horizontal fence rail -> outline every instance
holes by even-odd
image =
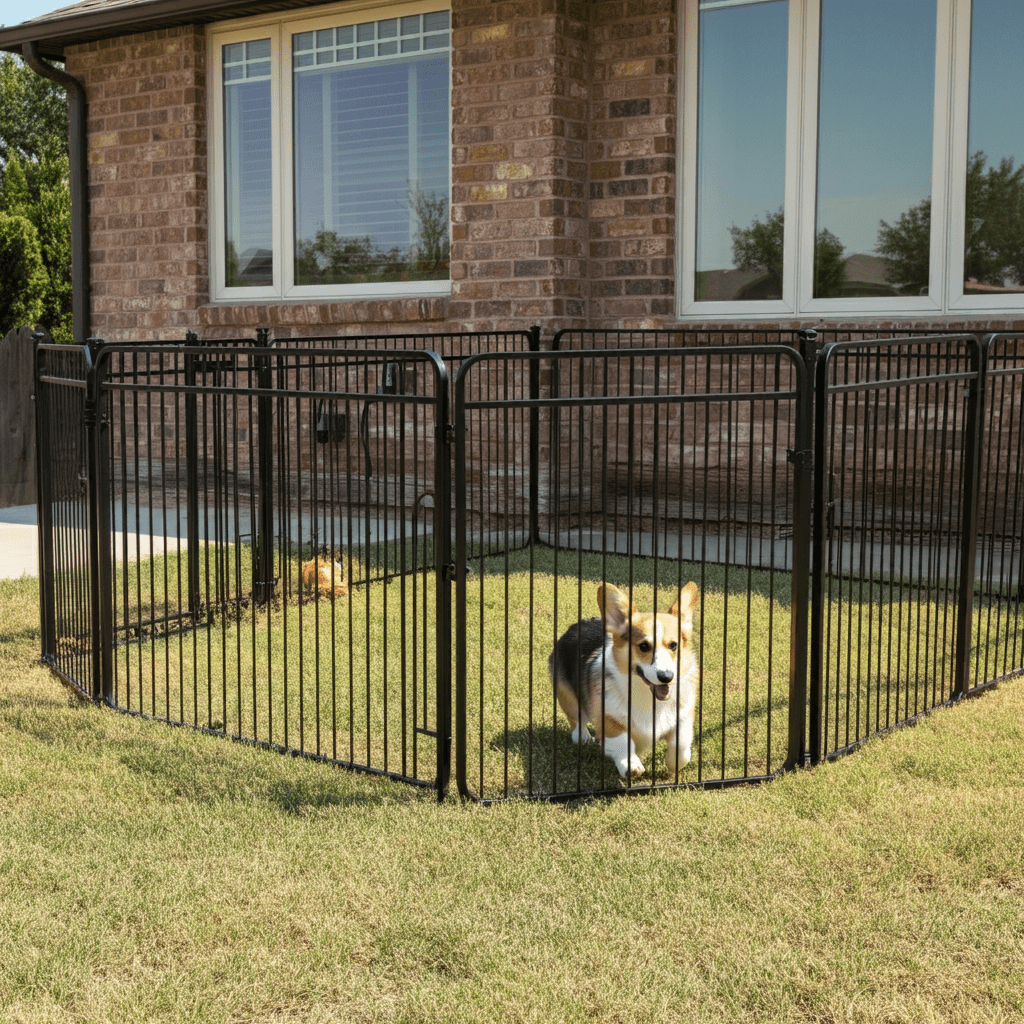
[[[1024,337],[772,330],[564,331],[545,343],[532,331],[274,339],[263,329],[253,338],[156,345],[36,346],[42,646],[45,660],[80,693],[123,710],[445,791],[452,769],[460,795],[487,802],[749,782],[853,749],[867,739],[1024,670],[1024,440],[1021,428]],[[599,614],[598,587],[612,583],[641,614],[689,602],[691,580],[694,704],[690,760],[678,723],[623,776],[598,743],[576,744],[548,662],[561,635]],[[622,743],[640,737],[654,698],[628,696]],[[590,707],[590,732],[606,712]]]

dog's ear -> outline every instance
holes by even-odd
[[[605,584],[597,588],[597,601],[602,614],[605,630],[614,633],[620,633],[625,630],[631,614],[637,611],[635,606],[631,608],[627,597],[613,585]]]
[[[691,580],[682,590],[670,610],[670,614],[680,619],[680,629],[687,641],[692,634],[693,622],[693,611],[699,596],[698,586]]]

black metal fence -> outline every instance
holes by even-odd
[[[268,332],[232,342],[37,348],[43,657],[74,687],[117,708],[446,791],[452,768],[459,793],[485,802],[517,795],[550,798],[679,785],[718,786],[759,779],[848,750],[867,738],[1024,669],[1021,406],[1024,342],[1014,336],[849,337],[827,332],[562,332],[545,348],[536,329],[525,333],[270,340]],[[548,655],[568,625],[597,614],[597,586],[614,582],[638,608],[667,610],[690,579],[698,585],[695,642],[700,653],[692,761],[669,770],[662,748],[646,756],[643,777],[622,779],[596,745],[575,746],[549,680]]]

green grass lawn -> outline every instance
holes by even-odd
[[[253,569],[247,548],[227,548],[201,560],[225,566],[223,592],[235,600],[222,606],[210,599],[209,572],[203,571],[204,613],[197,628],[177,628],[189,589],[187,559],[177,553],[120,565],[115,585],[117,625],[170,619],[171,625],[117,630],[113,667],[115,705],[136,712],[429,782],[436,776],[437,677],[436,602],[433,573],[413,572],[357,586],[335,600],[299,600],[298,559],[278,563],[280,599],[261,607],[247,600]],[[681,563],[536,549],[476,560],[467,582],[466,661],[467,725],[465,732],[468,788],[483,799],[615,790],[625,785],[598,746],[576,747],[552,692],[547,663],[554,641],[573,621],[598,614],[595,591],[604,579],[629,590],[638,607],[668,609],[683,584],[695,577],[702,589],[696,630],[701,669],[694,758],[678,776],[668,777],[663,746],[649,759],[645,786],[769,775],[784,765],[787,742],[790,576]],[[440,657],[454,661],[450,640],[441,646]]]
[[[203,549],[200,566],[204,612],[197,628],[177,628],[189,589],[187,558],[175,553],[120,565],[115,583],[117,624],[170,620],[169,625],[115,631],[114,698],[117,707],[428,783],[437,775],[437,678],[453,655],[450,640],[437,647],[435,574],[415,570],[361,584],[335,600],[300,600],[299,558],[277,560],[278,598],[261,607],[249,601],[254,571],[247,546]],[[692,784],[768,776],[782,769],[788,753],[791,575],[781,572],[534,548],[474,560],[466,584],[466,727],[463,732],[467,790],[484,800],[619,790],[626,785],[596,745],[576,747],[551,689],[547,661],[555,640],[576,619],[597,614],[596,589],[606,579],[629,591],[640,608],[668,608],[691,577],[701,586],[695,633],[701,663],[693,761],[670,778],[661,744],[638,785]],[[826,751],[841,749],[943,702],[952,690],[954,596],[950,591],[888,583],[848,581],[832,585],[826,607],[822,730]],[[987,666],[1007,646],[1016,653],[1024,639],[1015,604],[995,599],[975,614],[975,659]],[[357,577],[363,566],[401,565],[399,551],[351,552],[345,574]],[[58,649],[59,658],[82,657],[82,651]],[[210,577],[222,579],[219,603]]]
[[[1024,1019],[1024,682],[1015,678],[975,701],[938,711],[915,726],[869,743],[856,755],[764,785],[719,791],[677,790],[638,799],[551,804],[515,800],[491,807],[445,802],[410,786],[290,758],[77,702],[39,662],[36,582],[0,582],[0,1019],[6,1022],[640,1022],[1004,1022]]]

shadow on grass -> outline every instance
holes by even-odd
[[[476,779],[470,779],[470,788],[480,785],[478,795],[485,799],[501,799],[508,797],[572,798],[676,785],[690,785],[698,782],[694,762],[680,770],[678,777],[669,774],[665,762],[665,742],[659,743],[653,753],[647,752],[642,758],[646,770],[643,776],[627,781],[620,777],[612,759],[605,754],[597,742],[575,745],[567,728],[540,726],[513,730],[493,736],[489,744],[482,783],[480,779],[480,765],[476,764]]]
[[[301,815],[333,807],[382,805],[436,799],[435,791],[372,776],[338,766],[329,772],[326,765],[317,765],[313,772],[296,772],[294,766],[266,752],[260,752],[259,757],[239,759],[230,755],[231,748],[216,744],[206,751],[201,744],[183,749],[135,739],[119,756],[121,765],[169,800],[208,805],[226,803],[248,805],[269,804],[288,814]]]

